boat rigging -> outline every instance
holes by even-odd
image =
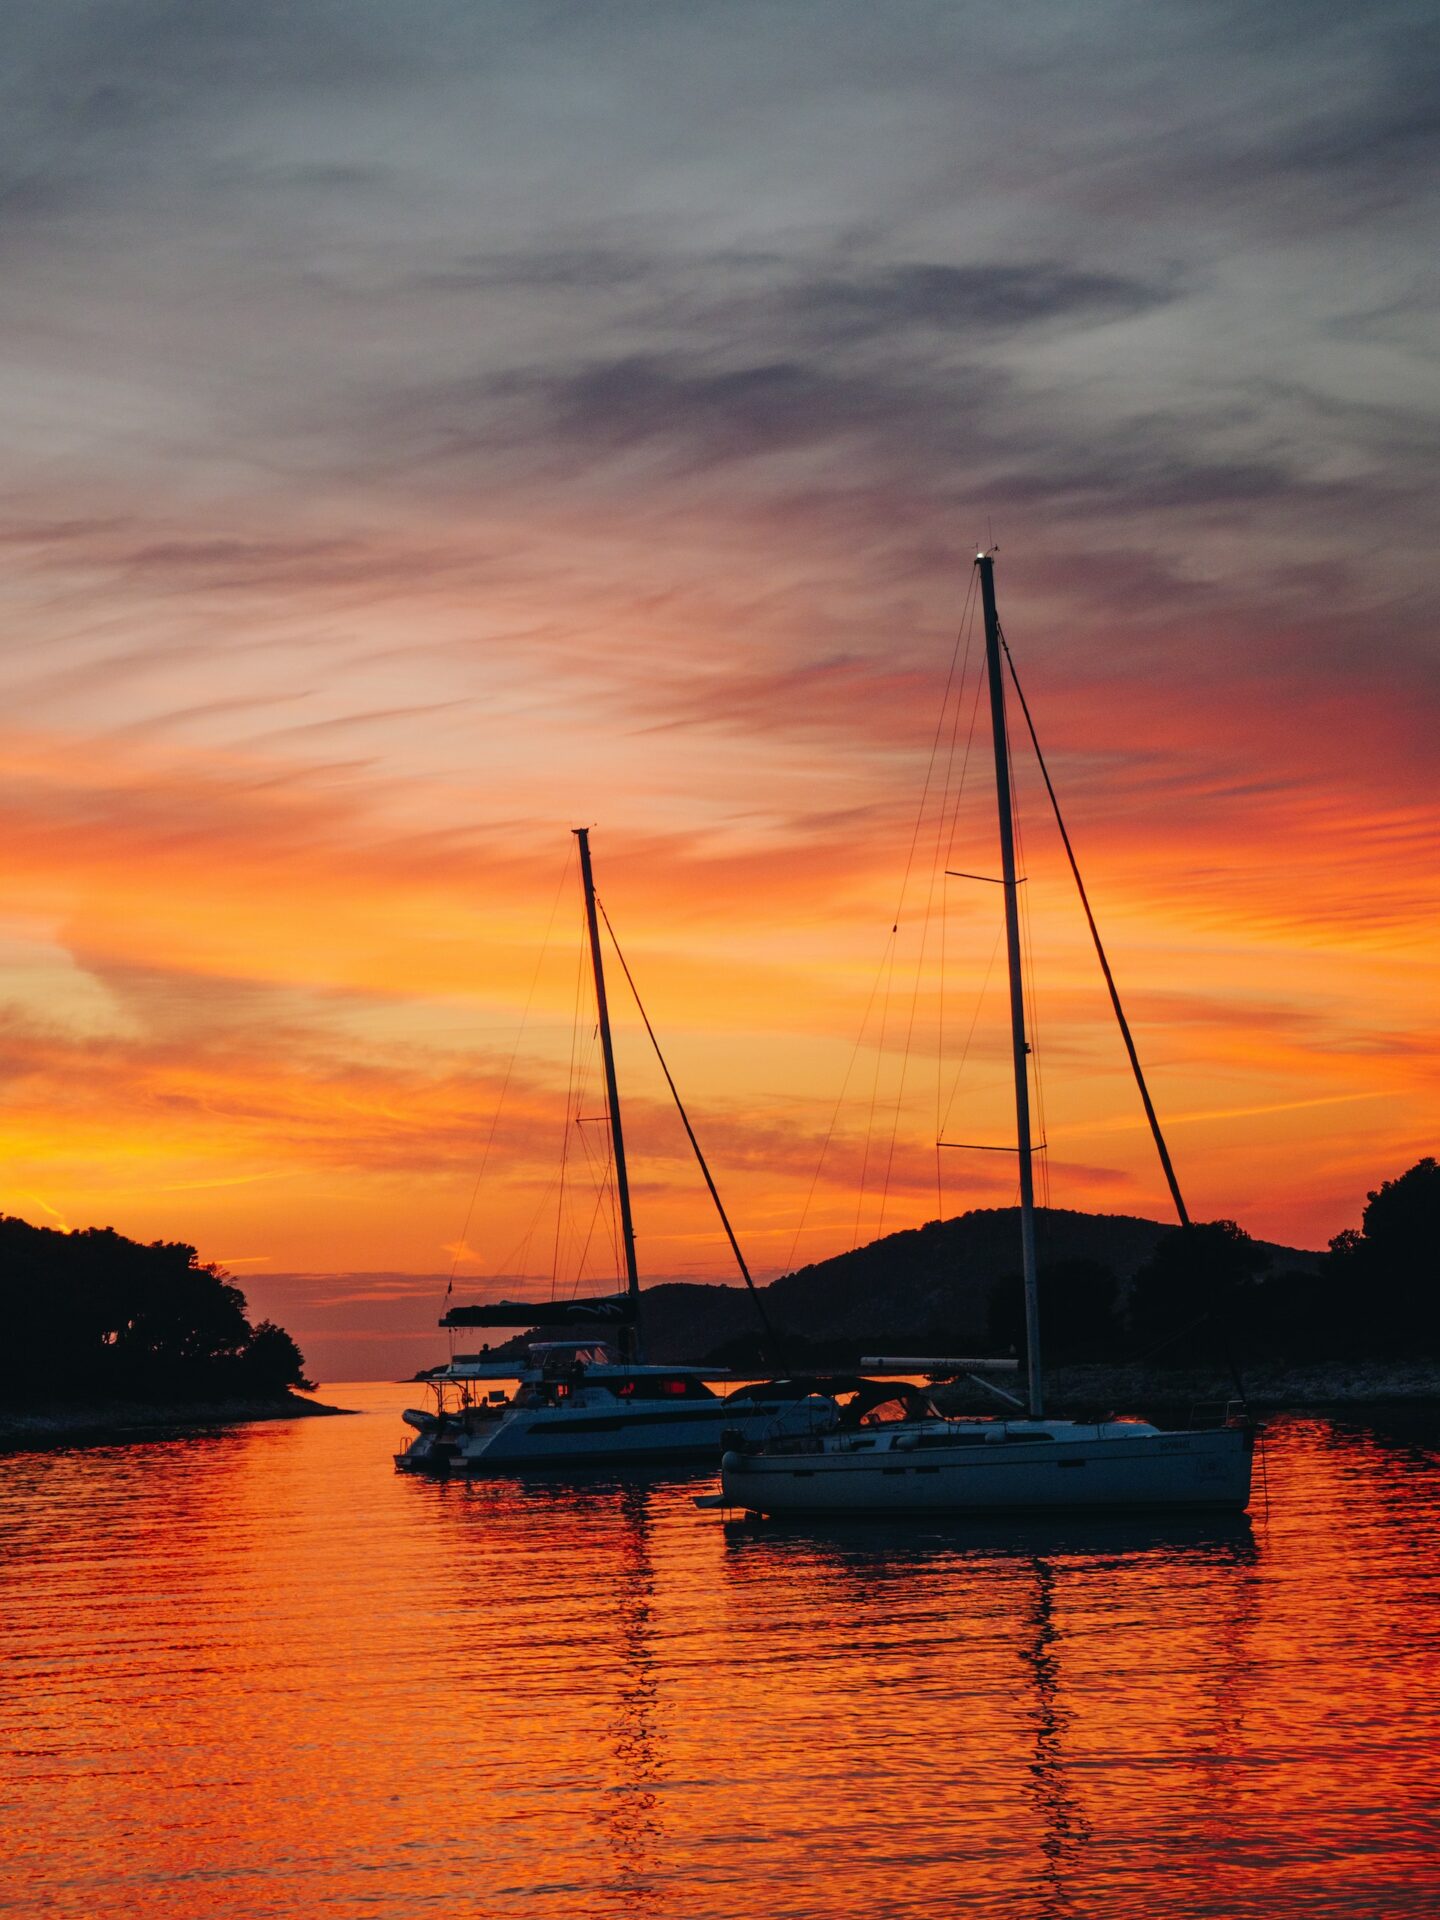
[[[643,1313],[619,1091],[600,935],[600,919],[615,938],[596,894],[587,828],[577,828],[576,836],[607,1094],[607,1113],[620,1219],[625,1273],[623,1289],[584,1298],[544,1302],[502,1300],[449,1307],[438,1324],[447,1330],[500,1327],[565,1330],[572,1337],[531,1342],[522,1364],[481,1354],[458,1354],[428,1375],[435,1410],[412,1409],[402,1416],[417,1436],[395,1460],[399,1471],[430,1475],[473,1474],[543,1463],[589,1464],[690,1455],[716,1457],[724,1432],[752,1435],[791,1428],[799,1395],[790,1387],[744,1389],[723,1399],[707,1382],[724,1374],[698,1365],[648,1365],[645,1360]],[[778,1343],[623,955],[613,943],[778,1364]],[[519,1375],[514,1397],[486,1387]]]
[[[758,1444],[734,1435],[721,1461],[721,1503],[765,1514],[1013,1511],[1200,1507],[1241,1511],[1248,1505],[1255,1434],[1241,1402],[1231,1407],[1222,1426],[1167,1432],[1130,1417],[1080,1423],[1045,1417],[1036,1259],[1030,1061],[1019,914],[1015,827],[1002,655],[1008,660],[996,607],[993,552],[982,551],[976,558],[982,600],[1003,889],[1026,1336],[1027,1396],[1019,1417],[945,1417],[923,1392],[906,1384],[887,1393],[874,1381],[835,1409],[817,1396],[809,1433],[782,1432]],[[1083,888],[1087,916],[1182,1225],[1188,1218]],[[1006,1392],[973,1373],[976,1383],[1019,1406]],[[1065,845],[1078,884],[1079,871],[1066,834]],[[1047,771],[1046,783],[1059,820],[1059,808]],[[955,1371],[981,1364],[957,1361]]]

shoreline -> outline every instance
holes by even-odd
[[[224,1399],[189,1402],[93,1402],[78,1406],[58,1401],[37,1402],[25,1407],[0,1408],[0,1450],[14,1450],[70,1442],[99,1444],[144,1437],[164,1438],[199,1429],[210,1429],[266,1421],[351,1415],[356,1410],[332,1406],[289,1392],[283,1400]]]
[[[333,1406],[290,1391],[282,1400],[225,1399],[188,1402],[95,1401],[81,1406],[53,1400],[0,1409],[0,1453],[67,1444],[110,1444],[269,1421],[353,1416],[358,1410]],[[1440,1411],[1440,1360],[1333,1362],[1294,1367],[1267,1365],[1243,1370],[1248,1410],[1256,1414],[1286,1413],[1328,1415]],[[1152,1416],[1164,1423],[1219,1415],[1238,1397],[1231,1377],[1214,1367],[1166,1370],[1094,1362],[1057,1365],[1044,1373],[1046,1409],[1057,1417],[1102,1418],[1110,1412]],[[933,1388],[937,1405],[948,1413],[1001,1413],[1001,1405],[979,1389],[958,1382]],[[1023,1394],[1023,1375],[1006,1383]]]
[[[1349,1412],[1440,1409],[1440,1360],[1333,1362],[1288,1367],[1271,1364],[1242,1369],[1246,1405],[1252,1413],[1291,1413],[1342,1414]],[[1045,1403],[1058,1414],[1084,1410],[1099,1418],[1106,1411],[1141,1413],[1164,1411],[1168,1415],[1200,1408],[1219,1410],[1239,1398],[1233,1379],[1222,1369],[1212,1367],[1168,1370],[1098,1363],[1079,1363],[1048,1368],[1044,1377]],[[977,1389],[947,1386],[939,1389],[945,1411],[1000,1411],[999,1403]],[[1016,1387],[1013,1376],[1004,1384],[1023,1395],[1023,1372]]]

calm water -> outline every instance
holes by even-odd
[[[1273,1427],[1267,1445],[1269,1508],[1247,1525],[731,1529],[690,1503],[706,1477],[454,1485],[404,1481],[390,1470],[404,1388],[330,1389],[364,1417],[257,1426],[174,1441],[0,1458],[0,1613],[7,1675],[0,1705],[0,1911],[138,1916],[630,1916],[1005,1916],[1431,1916],[1440,1910],[1440,1690],[1437,1686],[1438,1455],[1419,1436],[1293,1420]]]

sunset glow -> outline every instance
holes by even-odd
[[[427,37],[362,10],[320,58],[301,18],[257,19],[204,61],[184,9],[157,10],[107,62],[108,107],[80,37],[28,44],[25,188],[7,207],[0,878],[5,1213],[196,1243],[327,1367],[376,1376],[414,1359],[447,1273],[547,1291],[558,1260],[551,1190],[564,1140],[581,930],[571,828],[592,825],[598,887],[758,1275],[898,1227],[1014,1197],[1010,1162],[935,1146],[1010,1138],[995,890],[930,879],[936,845],[969,871],[994,863],[994,809],[976,757],[950,834],[939,805],[966,739],[925,784],[977,540],[997,539],[1001,611],[1193,1213],[1308,1247],[1357,1222],[1366,1190],[1435,1147],[1437,955],[1432,378],[1417,273],[1433,213],[1383,170],[1383,141],[1318,137],[1379,115],[1393,56],[1357,21],[1307,39],[1175,9],[1145,110],[1174,109],[1163,144],[1110,67],[1129,12],[1107,5],[1044,81],[1006,13],[985,14],[983,72],[960,16],[923,55],[866,18],[812,45],[783,11],[744,7],[747,24],[591,28],[438,8]],[[1168,1217],[1162,1180],[1040,789],[1014,720],[1050,1184],[1055,1205]],[[615,990],[643,1278],[735,1278],[637,1018]],[[880,62],[889,109],[857,123],[845,104]],[[1209,110],[1244,60],[1247,129]]]

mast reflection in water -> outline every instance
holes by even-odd
[[[1434,1840],[1440,1795],[1434,1547],[1440,1488],[1431,1435],[1282,1422],[1268,1443],[1272,1514],[1239,1523],[730,1527],[690,1504],[705,1478],[408,1482],[387,1471],[403,1390],[364,1388],[373,1417],[258,1427],[164,1443],[12,1455],[0,1460],[0,1592],[10,1681],[0,1699],[0,1813],[7,1837],[0,1912],[95,1911],[170,1917],[463,1914],[734,1916],[1004,1915],[1430,1915],[1440,1907]]]

